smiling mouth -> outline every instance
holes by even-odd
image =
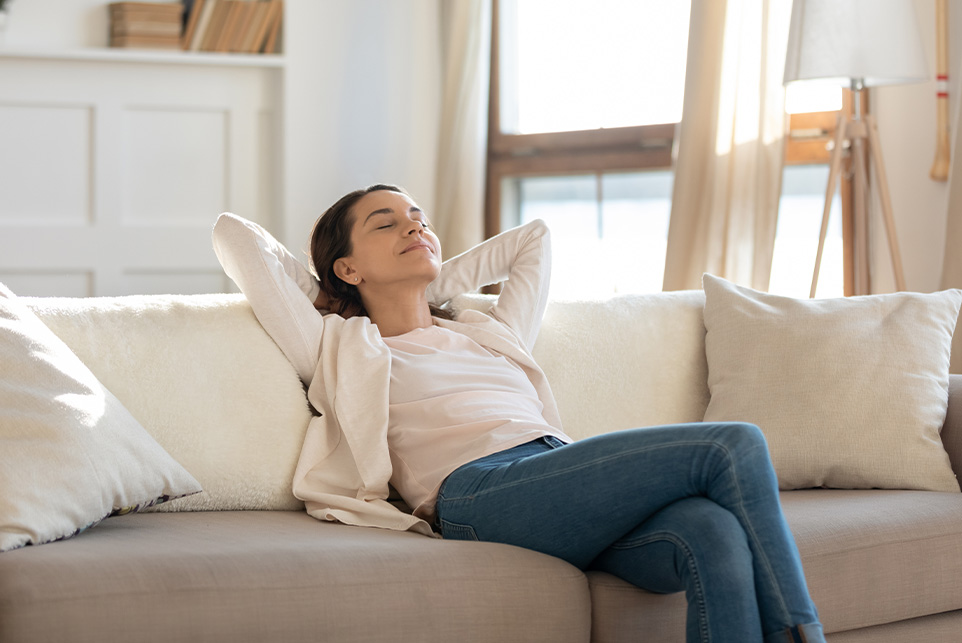
[[[402,254],[417,250],[426,250],[432,253],[434,252],[430,245],[422,243],[417,243],[410,246],[400,253]]]

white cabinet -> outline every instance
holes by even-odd
[[[230,287],[211,250],[210,229],[218,212],[229,210],[271,226],[280,215],[283,57],[150,52],[91,48],[65,52],[22,49],[0,49],[0,279],[18,294],[78,296],[215,292]]]

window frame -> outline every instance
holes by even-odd
[[[487,167],[485,206],[485,237],[489,238],[501,232],[502,180],[507,177],[548,176],[583,174],[599,175],[606,172],[654,169],[669,169],[673,166],[672,151],[676,135],[677,123],[530,134],[512,134],[502,132],[500,117],[500,0],[492,0],[492,14],[488,122]]]

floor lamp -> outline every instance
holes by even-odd
[[[927,68],[912,0],[793,0],[784,82],[809,81],[834,82],[853,90],[853,118],[840,113],[835,136],[810,296],[815,296],[828,224],[831,203],[842,167],[842,157],[847,146],[851,151],[854,170],[854,214],[853,227],[855,240],[854,269],[856,295],[869,294],[869,202],[871,189],[876,189],[883,222],[885,226],[897,289],[905,290],[905,282],[877,126],[872,115],[862,113],[862,96],[866,88],[880,85],[917,82],[927,79]],[[870,186],[866,159],[871,160],[876,180]]]

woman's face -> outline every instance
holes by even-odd
[[[391,191],[381,190],[366,194],[353,206],[352,255],[337,260],[334,265],[335,273],[346,282],[360,287],[398,285],[405,282],[426,286],[439,275],[441,263],[441,249],[439,240],[430,228],[428,218],[408,195]]]

